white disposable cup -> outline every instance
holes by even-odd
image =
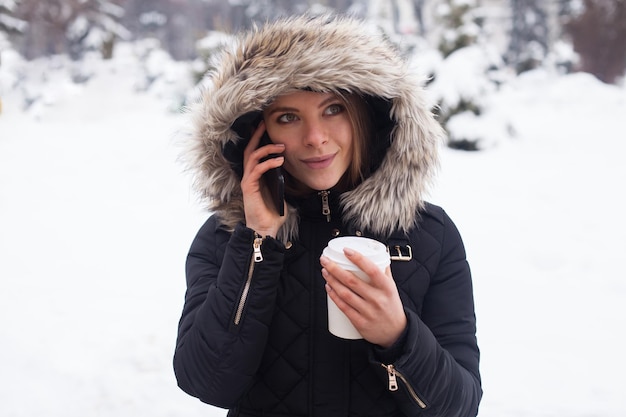
[[[352,273],[363,280],[369,283],[369,277],[353,263],[347,259],[344,253],[344,248],[348,248],[360,253],[365,257],[374,262],[383,272],[390,263],[390,257],[385,245],[375,240],[363,237],[350,236],[334,238],[329,241],[328,245],[323,251],[322,255],[336,263],[342,268]],[[362,339],[363,337],[352,324],[348,318],[336,305],[328,295],[328,326],[330,333],[341,338],[348,339]]]

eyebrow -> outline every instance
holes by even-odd
[[[285,106],[282,106],[271,109],[267,115],[271,115],[278,112],[280,113],[295,112],[299,112],[299,109],[294,107]],[[334,95],[331,95],[318,104],[317,109],[322,108],[329,104],[329,103],[337,101],[338,102],[340,101],[339,98]]]

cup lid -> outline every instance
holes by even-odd
[[[330,240],[327,247],[324,251],[327,256],[335,261],[343,261],[348,262],[343,252],[344,248],[352,249],[358,252],[380,266],[387,266],[390,262],[390,258],[386,246],[382,243],[373,239],[355,236],[344,236]]]

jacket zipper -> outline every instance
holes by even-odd
[[[251,284],[253,273],[255,268],[255,264],[263,261],[263,257],[261,251],[262,237],[256,234],[253,244],[253,253],[248,272],[247,277],[239,302],[234,319],[234,323],[237,327],[239,325],[242,317],[243,311],[249,292]]]
[[[393,364],[389,365],[381,364],[383,368],[387,369],[389,381],[388,389],[393,392],[399,389],[397,378],[401,380],[407,389],[408,392],[411,397],[418,405],[421,409],[425,409],[427,406],[425,402],[419,397],[408,381],[400,372],[396,370]]]
[[[321,197],[322,201],[322,214],[326,216],[328,222],[332,221],[331,220],[331,214],[329,202],[329,197],[328,197],[330,193],[329,191],[322,191],[318,193]]]

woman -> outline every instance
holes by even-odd
[[[444,132],[433,118],[418,82],[407,72],[407,65],[382,35],[372,32],[358,20],[326,16],[288,18],[241,35],[233,48],[225,49],[210,77],[210,83],[196,109],[187,162],[196,174],[195,184],[213,213],[194,239],[187,260],[187,288],[173,364],[180,388],[203,401],[230,410],[228,416],[476,416],[481,393],[471,277],[461,239],[455,226],[442,209],[424,202],[424,195],[437,164],[437,149]],[[345,254],[371,277],[367,285],[320,254],[333,236],[366,236],[383,242],[390,249],[391,265],[384,273],[359,254],[349,250]],[[327,293],[363,335],[363,340],[344,340],[329,334],[327,322]],[[267,174],[280,167],[284,176],[285,202],[276,204]]]

